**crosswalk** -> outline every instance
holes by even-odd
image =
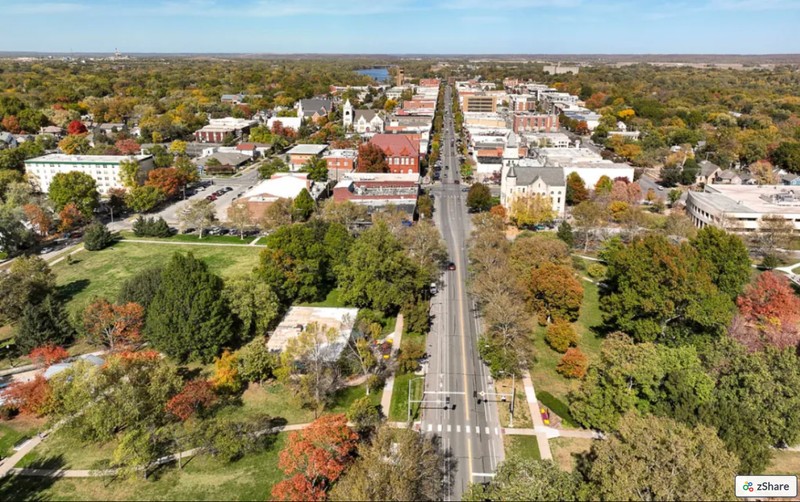
[[[454,433],[458,434],[491,435],[500,435],[500,428],[484,426],[485,427],[465,425],[466,426],[438,423],[438,424],[422,422],[420,425],[420,430],[429,433],[435,433],[439,434],[444,433],[452,434]]]

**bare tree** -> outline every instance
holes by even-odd
[[[240,200],[233,203],[228,210],[228,220],[239,233],[241,238],[244,239],[244,232],[251,227],[253,223],[251,214],[247,202],[242,200]]]
[[[215,206],[211,201],[204,199],[191,201],[180,217],[181,224],[182,228],[193,227],[197,228],[199,233],[199,238],[202,238],[204,230],[212,225],[216,220],[216,215]]]

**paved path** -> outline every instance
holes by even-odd
[[[198,238],[198,242],[176,241],[160,241],[144,239],[121,239],[118,243],[144,243],[151,244],[174,245],[183,245],[206,246],[229,247],[246,247],[250,246],[259,247],[267,247],[266,245],[244,244],[209,242],[203,242]]]
[[[383,414],[388,417],[389,415],[394,383],[394,374],[392,373],[385,381],[381,402],[381,406]],[[404,319],[402,314],[398,314],[395,327],[395,331],[393,335],[392,353],[395,357],[400,349],[402,335],[404,327]]]
[[[523,374],[523,382],[527,400],[534,426],[534,435],[536,436],[541,458],[542,460],[552,460],[552,454],[548,440],[549,436],[547,430],[552,428],[546,428],[542,419],[533,384],[529,373],[526,369]]]
[[[509,435],[538,436],[543,433],[549,439],[560,437],[571,438],[596,439],[605,439],[602,433],[596,431],[580,429],[557,429],[545,426],[541,427],[537,427],[533,428],[504,428],[502,433]]]

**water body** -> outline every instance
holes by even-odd
[[[380,83],[387,82],[389,79],[389,73],[388,68],[371,68],[367,69],[356,70],[357,73],[371,77],[376,81]]]

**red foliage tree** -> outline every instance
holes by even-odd
[[[77,120],[73,120],[68,124],[67,129],[67,133],[70,135],[77,135],[87,133],[88,131],[85,125],[81,121]]]
[[[49,366],[67,358],[69,354],[63,347],[54,345],[45,345],[36,348],[31,351],[28,357],[32,360],[35,365],[49,367]]]
[[[46,414],[52,399],[52,389],[42,374],[37,374],[34,379],[24,382],[16,382],[7,387],[3,394],[7,404],[8,405],[17,409],[24,414],[30,414],[41,416]]]
[[[163,194],[165,198],[171,198],[176,196],[184,182],[183,176],[174,168],[160,168],[149,171],[147,180],[144,185],[152,186],[156,188]]]
[[[341,475],[352,460],[357,446],[358,435],[348,426],[345,414],[323,416],[313,422],[305,429],[291,434],[284,450],[280,453],[279,466],[289,478],[275,485],[272,491],[272,497],[278,500],[322,500],[326,491]]]
[[[7,115],[1,120],[0,125],[3,130],[7,131],[13,134],[19,134],[21,131],[21,127],[18,118],[14,115]]]
[[[504,222],[507,216],[507,212],[504,206],[498,204],[490,208],[490,213],[499,217],[500,217]]]
[[[142,306],[133,302],[122,305],[112,304],[104,299],[99,299],[87,307],[84,312],[83,320],[87,333],[99,343],[106,345],[112,351],[131,346],[140,340],[144,321],[144,310]]]
[[[389,169],[384,151],[377,145],[367,142],[359,146],[358,151],[358,161],[357,172],[388,173]]]
[[[135,140],[131,139],[121,139],[115,142],[116,149],[123,155],[132,155],[140,153],[141,146]]]
[[[217,397],[213,389],[213,385],[209,382],[205,380],[193,380],[186,383],[181,391],[170,399],[166,405],[166,411],[183,421],[187,420],[194,415],[210,408],[216,403]]]
[[[23,212],[30,223],[36,228],[40,235],[45,236],[49,234],[50,227],[52,223],[52,218],[49,211],[37,204],[30,203],[23,206]]]
[[[63,232],[69,231],[83,223],[84,219],[83,214],[75,203],[70,202],[64,206],[64,207],[59,213],[60,224],[59,225],[59,230]]]
[[[583,378],[587,372],[588,366],[588,358],[577,348],[569,348],[566,352],[557,365],[556,370],[559,373],[568,378]]]
[[[766,344],[782,348],[799,345],[800,339],[800,331],[797,326],[800,321],[800,300],[794,292],[787,278],[769,271],[761,274],[754,283],[747,286],[744,292],[736,301],[742,317],[733,323],[729,332],[733,337],[753,350],[758,350]]]

